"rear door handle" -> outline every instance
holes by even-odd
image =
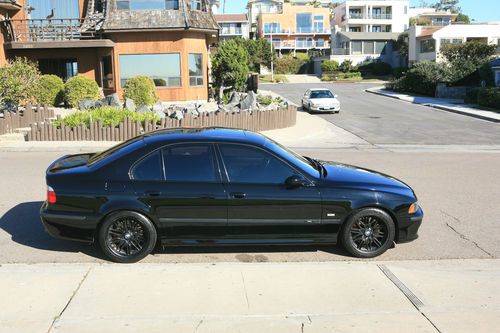
[[[145,194],[150,197],[157,197],[161,195],[162,194],[158,191],[146,191]]]
[[[242,199],[246,197],[246,193],[238,192],[234,192],[230,194],[233,198],[240,199]]]

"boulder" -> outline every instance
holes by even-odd
[[[173,112],[170,116],[170,117],[174,119],[181,120],[184,118],[184,115],[182,111],[177,110]]]
[[[163,112],[165,108],[164,107],[161,103],[156,103],[158,104],[153,105],[152,110],[155,112]]]
[[[250,91],[242,101],[241,99],[240,106],[241,110],[252,110],[257,109],[257,95],[255,92],[251,91]]]
[[[130,111],[136,111],[136,105],[134,101],[132,99],[126,98],[124,105],[124,108]]]
[[[166,118],[166,116],[165,112],[161,111],[156,111],[156,115],[159,116],[160,119]]]
[[[101,106],[103,102],[91,99],[81,99],[79,103],[79,109],[82,110],[89,110],[98,107],[97,105]]]
[[[122,106],[122,104],[118,96],[118,94],[114,93],[105,97],[103,101],[105,104],[106,105],[114,107],[121,108]]]
[[[0,102],[0,113],[9,112],[16,112],[18,109],[17,105],[14,104],[9,102],[2,102],[4,101]]]
[[[231,94],[230,99],[227,105],[236,106],[240,103],[241,99],[241,97],[239,93],[235,91],[234,90]]]
[[[151,111],[152,110],[148,107],[144,105],[142,105],[138,107],[136,111],[137,112],[138,112],[142,113]]]

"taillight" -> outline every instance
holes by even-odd
[[[53,188],[49,186],[47,186],[47,199],[48,203],[53,204],[55,204],[57,201],[56,194]]]

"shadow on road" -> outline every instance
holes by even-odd
[[[98,258],[103,259],[102,254],[93,246],[84,243],[72,242],[53,238],[46,233],[40,220],[39,212],[42,202],[38,201],[35,202],[28,202],[22,203],[8,210],[0,219],[0,228],[10,234],[13,241],[19,244],[37,249],[54,251],[69,252],[80,252]]]

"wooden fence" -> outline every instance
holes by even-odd
[[[35,123],[40,124],[43,122],[49,122],[49,119],[54,117],[54,111],[45,107],[37,106],[39,107],[34,107],[28,104],[23,111],[9,112],[4,112],[2,117],[0,117],[0,135],[15,132],[16,129],[21,128],[28,128]]]
[[[273,111],[236,112],[232,113],[220,112],[202,113],[198,116],[188,114],[184,115],[184,119],[180,120],[167,117],[162,119],[158,124],[156,121],[146,122],[144,125],[139,122],[135,122],[128,118],[117,127],[104,126],[99,122],[92,122],[88,128],[84,125],[76,127],[68,127],[63,125],[59,129],[49,122],[31,124],[31,130],[28,134],[27,141],[123,141],[144,133],[160,129],[186,127],[200,128],[201,127],[224,127],[245,129],[253,131],[259,131],[283,128],[289,127],[295,125],[297,109],[293,105]]]

